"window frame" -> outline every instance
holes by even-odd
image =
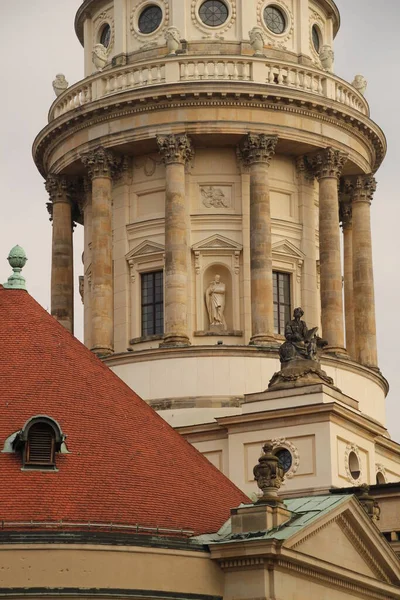
[[[292,309],[293,296],[293,292],[292,273],[275,269],[273,269],[273,298],[274,320],[274,334],[284,336],[286,323],[291,319]],[[288,302],[281,302],[279,298],[279,276],[284,276],[288,278],[289,300]],[[280,322],[280,308],[282,304],[287,310],[287,314],[282,325]],[[275,301],[275,275],[276,277],[277,301]],[[277,327],[275,321],[275,306],[277,306]]]
[[[140,308],[141,337],[146,338],[150,336],[163,336],[164,332],[164,272],[162,268],[154,271],[147,271],[140,273]],[[144,290],[143,286],[144,278],[148,277],[152,276],[153,283],[152,286],[153,288],[152,301],[144,303],[143,294]],[[152,330],[151,332],[144,331],[143,309],[150,306],[153,307]],[[156,298],[156,276],[161,274],[162,279],[161,286],[161,294],[162,292],[161,300],[157,301]],[[156,308],[161,306],[162,322],[162,326],[161,331],[157,331],[157,325]]]

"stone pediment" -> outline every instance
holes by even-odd
[[[164,245],[152,241],[146,240],[140,244],[130,251],[125,257],[127,261],[133,260],[137,258],[142,258],[140,257],[163,253],[165,249]]]
[[[212,236],[193,245],[192,248],[194,252],[198,251],[217,250],[227,250],[233,252],[242,250],[242,245],[219,234],[216,234]]]
[[[350,495],[341,508],[332,511],[313,521],[311,525],[303,527],[299,532],[285,541],[284,546],[309,557],[328,563],[333,567],[345,569],[388,583],[396,583],[400,574],[400,563],[389,545],[355,498]]]
[[[304,260],[305,255],[302,251],[297,248],[290,241],[286,240],[280,240],[279,242],[275,242],[272,246],[272,254],[278,254],[282,255],[289,256],[298,260]]]

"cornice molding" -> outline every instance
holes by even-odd
[[[152,89],[152,97],[148,98],[137,92],[128,92],[87,104],[52,121],[39,133],[34,142],[33,151],[36,164],[41,173],[45,176],[45,164],[53,148],[76,133],[95,125],[134,114],[190,107],[210,107],[261,108],[265,110],[288,112],[295,115],[306,116],[337,127],[358,138],[362,143],[367,145],[371,154],[375,159],[372,166],[373,172],[378,168],[386,152],[386,141],[382,131],[368,118],[348,107],[339,105],[318,97],[310,99],[308,95],[303,94],[303,98],[285,97],[291,95],[291,89],[266,94],[266,90],[256,85],[251,92],[237,85],[237,93],[220,91],[204,92],[204,86],[193,84],[190,97],[182,93],[182,88],[178,85],[176,91],[172,88],[166,99],[165,87],[161,89],[156,86]],[[248,123],[240,129],[243,135],[248,131]],[[217,86],[223,88],[223,83]]]

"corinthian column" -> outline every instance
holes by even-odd
[[[52,216],[53,229],[52,242],[51,292],[51,314],[69,331],[73,334],[73,312],[74,308],[73,299],[73,238],[72,219],[71,184],[65,177],[61,176],[50,175],[46,182],[46,189],[50,197],[49,210]]]
[[[370,175],[364,175],[349,179],[347,183],[351,189],[353,224],[353,277],[354,299],[355,331],[355,355],[357,360],[364,365],[374,368],[378,367],[377,355],[375,309],[373,271],[372,248],[370,216],[370,206],[376,187],[376,180]]]
[[[321,316],[322,334],[328,343],[327,352],[344,352],[344,333],[340,241],[338,190],[338,185],[343,167],[347,160],[346,154],[332,148],[326,148],[314,156],[311,160],[315,175],[319,182],[319,225],[320,259]]]
[[[355,324],[354,305],[353,282],[353,256],[352,221],[352,203],[347,201],[340,202],[340,219],[343,231],[344,269],[344,291],[346,342],[346,349],[350,356],[354,359],[356,358],[355,343]]]
[[[81,157],[83,163],[86,167],[92,182],[92,277],[91,300],[91,350],[99,356],[107,356],[113,352],[113,271],[112,248],[112,177],[120,162],[111,152],[100,147],[86,154]]]
[[[190,344],[188,333],[188,296],[187,292],[188,278],[188,252],[185,193],[185,164],[192,158],[194,153],[190,139],[186,134],[178,135],[158,136],[157,141],[160,153],[166,166],[165,228],[165,303],[164,307],[165,319],[165,329],[163,346],[184,346]]]
[[[269,165],[274,154],[278,138],[274,136],[248,134],[242,141],[239,147],[239,155],[245,164],[249,165],[250,173],[250,259],[251,281],[251,302],[252,336],[249,344],[258,345],[276,345],[274,332],[273,293],[271,220],[269,185],[268,176]]]

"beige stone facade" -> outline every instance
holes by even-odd
[[[227,19],[215,28],[204,23],[199,12],[202,1],[156,0],[151,4],[162,20],[152,33],[140,31],[139,19],[149,3],[138,0],[86,0],[77,13],[76,31],[84,46],[86,78],[59,95],[50,109],[48,126],[35,139],[34,154],[37,166],[45,177],[61,176],[81,185],[76,220],[85,228],[84,273],[85,344],[101,356],[116,373],[249,495],[256,491],[251,469],[267,437],[292,454],[292,471],[286,479],[283,493],[292,495],[375,482],[377,465],[383,465],[387,482],[400,478],[400,447],[390,440],[386,428],[385,399],[389,386],[378,369],[369,206],[374,188],[371,178],[385,157],[385,135],[370,118],[369,106],[360,91],[334,74],[333,65],[317,52],[315,39],[332,49],[339,24],[338,10],[331,0],[246,0],[246,11],[239,0],[225,0]],[[283,342],[284,320],[297,306],[302,306],[308,327],[317,326],[327,345],[320,361],[337,389],[320,386],[302,393],[266,393],[271,376],[280,369],[277,348]],[[144,277],[162,272],[165,294],[157,309],[164,319],[149,333],[145,327]],[[65,220],[53,199],[53,266],[58,278],[57,250],[63,243],[63,224]],[[99,69],[92,61],[92,51],[108,27],[107,63]],[[266,8],[279,9],[285,24],[283,33],[273,33],[265,21]],[[280,274],[290,290],[285,312],[274,296],[274,277]],[[52,303],[57,316],[60,289],[53,286]],[[256,29],[265,42],[263,50],[256,50]],[[344,264],[342,268],[340,219],[343,226]]]

